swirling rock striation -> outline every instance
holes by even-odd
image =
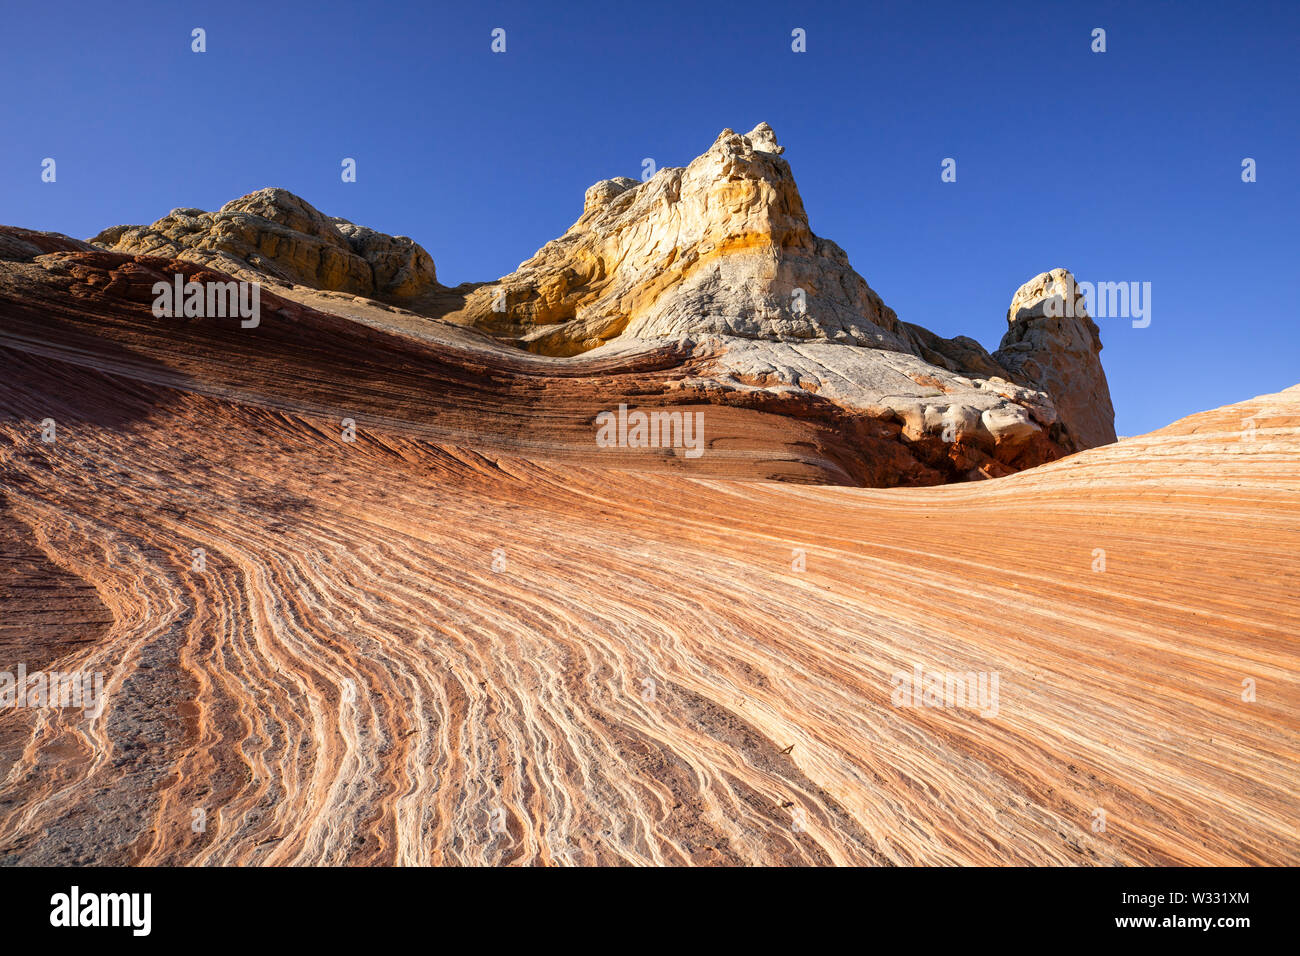
[[[0,706],[0,864],[336,865],[1295,864],[1300,667],[1295,542],[1300,539],[1300,386],[1191,417],[1152,434],[1078,451],[1114,436],[1092,320],[1058,323],[1037,305],[1074,282],[1064,271],[1042,275],[1017,294],[998,353],[897,320],[829,243],[812,235],[776,138],[763,126],[742,137],[728,131],[687,169],[594,186],[577,226],[496,286],[443,288],[414,246],[327,218],[282,190],[254,194],[214,215],[183,209],[160,226],[78,239],[0,227],[0,683],[17,669],[101,675],[103,707]],[[260,322],[246,328],[237,317],[154,317],[153,286],[177,274],[196,282],[263,281]],[[701,417],[703,452],[596,441],[598,420],[616,408]],[[942,694],[899,696],[914,674],[941,676]],[[806,312],[785,312],[794,286],[806,292]]]
[[[104,253],[63,251],[0,268],[0,645],[1,665],[103,674],[104,709],[0,708],[0,861],[11,864],[1086,864],[1090,865],[1300,863],[1295,829],[1300,607],[1295,595],[1295,542],[1300,534],[1300,388],[1268,395],[995,481],[927,488],[869,489],[753,480],[765,476],[827,481],[849,420],[816,422],[801,410],[714,404],[683,382],[706,360],[672,349],[554,359],[505,349],[470,329],[403,331],[400,313],[331,314],[269,292],[257,330],[220,320],[154,320],[146,302],[155,273],[202,266]],[[721,443],[697,461],[592,443],[590,412],[615,400],[673,401],[684,386]],[[999,676],[995,707],[900,705],[897,680],[916,671]]]

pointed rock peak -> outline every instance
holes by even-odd
[[[603,180],[585,191],[583,216],[557,241],[547,243],[513,273],[470,294],[453,319],[514,339],[535,351],[561,355],[577,354],[620,336],[650,339],[710,334],[802,342],[818,338],[909,352],[911,343],[895,316],[852,268],[840,247],[813,234],[792,172],[770,126],[761,122],[745,136],[725,128],[709,148],[684,167],[664,167],[644,183],[625,178]]]
[[[729,128],[722,130],[715,140],[707,155],[718,152],[734,155],[751,156],[756,152],[778,155],[784,153],[784,148],[778,144],[775,133],[766,122],[761,122],[747,134],[741,135]]]
[[[761,122],[744,137],[750,142],[753,150],[772,153],[779,155],[784,153],[784,147],[778,144],[775,133],[766,122]]]
[[[1088,318],[1085,301],[1072,274],[1067,269],[1057,268],[1037,275],[1022,285],[1015,293],[1008,311],[1008,324],[1035,318],[1069,316]]]
[[[1053,398],[1062,424],[1069,431],[1077,450],[1115,442],[1114,415],[1107,381],[1099,356],[1101,345],[1099,329],[1087,313],[1085,301],[1071,272],[1058,268],[1035,276],[1016,291],[1008,311],[1008,329],[993,357],[1017,379],[1043,389]]]
[[[584,198],[584,215],[591,212],[602,210],[616,197],[639,185],[638,181],[625,177],[618,177],[599,182],[588,188]]]
[[[710,148],[717,148],[722,144],[733,142],[737,137],[735,131],[730,128],[724,128],[715,139],[713,146]]]

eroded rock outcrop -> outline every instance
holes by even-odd
[[[301,198],[283,189],[266,188],[232,201],[211,213],[192,208],[178,208],[149,226],[115,226],[90,239],[96,246],[116,252],[190,261],[237,273],[246,270],[312,288],[389,299],[408,299],[438,287],[434,263],[428,252],[408,237],[386,235],[339,218],[328,217]]]
[[[44,340],[51,310],[35,310],[20,330],[0,294],[0,666],[105,675],[101,715],[76,707],[0,706],[0,862],[20,866],[897,865],[1297,866],[1300,856],[1295,823],[1300,606],[1293,583],[1300,526],[1300,388],[1265,396],[997,482],[882,492],[615,470],[586,434],[582,458],[557,462],[540,440],[564,425],[557,395],[537,403],[511,454],[430,440],[430,423],[484,419],[509,400],[497,368],[472,396],[412,343],[378,341],[355,323],[301,313],[247,330],[184,322],[166,337],[143,308],[79,319],[107,300],[83,297]],[[954,706],[899,706],[899,674],[992,675],[992,699],[971,691]],[[794,452],[815,438],[790,417],[731,415],[733,424],[786,431]],[[733,432],[698,461],[773,445]],[[520,369],[577,364],[498,349]],[[1259,704],[1241,700],[1242,675],[1266,675]],[[722,434],[731,409],[710,407],[705,435]],[[340,439],[340,415],[357,416],[357,441]],[[1099,545],[1110,551],[1105,574],[1088,570]],[[1098,806],[1122,826],[1093,832]],[[40,440],[44,417],[58,421],[58,442]],[[625,377],[644,389],[649,369]]]
[[[1107,381],[1099,357],[1102,347],[1099,330],[1087,312],[1085,302],[1070,271],[1058,268],[1034,277],[1014,294],[1007,316],[1009,328],[993,358],[1020,382],[1041,388],[1051,396],[1061,422],[1070,433],[1077,447],[1088,448],[1115,442],[1114,413]]]
[[[855,412],[898,421],[908,442],[941,441],[957,474],[988,476],[1114,439],[1099,423],[1113,414],[1085,318],[1055,331],[1027,323],[1001,362],[968,336],[947,339],[898,318],[850,265],[843,249],[813,233],[790,168],[771,128],[762,123],[745,136],[725,129],[706,152],[683,168],[663,168],[645,183],[622,177],[597,183],[586,192],[582,217],[561,237],[548,243],[510,275],[472,291],[447,318],[485,330],[541,354],[562,356],[665,339],[685,340],[716,355],[715,380],[730,388],[759,388],[780,393],[813,392]],[[1058,412],[1061,401],[1070,409],[1069,426]]]
[[[155,279],[172,273],[179,262],[270,283],[278,296],[316,310],[428,341],[453,342],[485,355],[468,362],[477,369],[515,362],[487,352],[532,353],[532,368],[552,404],[590,369],[595,375],[610,362],[663,377],[661,387],[630,381],[614,390],[662,404],[701,403],[784,418],[780,429],[729,415],[727,439],[765,476],[806,477],[806,466],[826,480],[874,485],[929,484],[1003,476],[1114,439],[1113,413],[1099,361],[1097,330],[1088,317],[1052,320],[1043,306],[1058,273],[1044,274],[1017,293],[1009,332],[996,356],[968,336],[945,338],[897,317],[850,264],[842,249],[812,232],[794,177],[771,128],[762,123],[744,136],[725,129],[706,152],[684,167],[662,169],[646,182],[619,177],[588,188],[581,217],[569,230],[497,282],[446,288],[437,282],[432,257],[418,244],[328,216],[285,189],[264,189],[228,203],[215,213],[180,208],[149,226],[115,226],[86,243],[27,230],[0,230],[0,256],[41,265],[48,274],[24,273],[18,295],[31,299],[106,296],[144,307]],[[782,428],[791,435],[808,426],[819,433],[813,463],[792,468],[785,439],[762,448]],[[478,414],[469,425],[482,446],[497,440],[490,415]],[[591,424],[585,412],[571,426],[581,435]],[[715,466],[706,461],[693,463],[703,473]],[[100,303],[107,316],[118,304]]]
[[[96,247],[84,242],[69,237],[60,233],[39,231],[15,227],[0,227],[0,261],[22,262],[31,261],[42,255],[59,252],[95,251]]]
[[[850,267],[846,255],[834,242],[814,236],[791,170],[771,129],[764,122],[745,136],[724,129],[710,149],[683,168],[663,168],[643,184],[623,177],[598,183],[586,192],[583,215],[563,236],[547,244],[513,273],[474,292],[456,318],[502,334],[514,334],[536,351],[551,354],[577,354],[624,334],[639,338],[713,334],[797,342],[824,340],[909,352],[913,348],[897,317]]]

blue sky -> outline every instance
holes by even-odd
[[[1297,309],[1300,131],[1300,3],[766,3],[547,4],[528,3],[7,3],[0,47],[6,78],[0,90],[0,222],[88,237],[109,224],[149,222],[180,206],[211,208],[260,187],[283,185],[328,213],[418,240],[432,253],[442,281],[489,280],[506,273],[577,219],[587,185],[619,174],[639,178],[645,156],[662,166],[686,164],[728,126],[741,132],[767,120],[785,146],[815,232],[839,242],[855,267],[900,316],[945,335],[966,334],[995,349],[1014,289],[1036,273],[1062,265],[1082,280],[1152,283],[1151,326],[1135,330],[1127,319],[1100,319],[1119,434],[1140,434],[1191,413],[1300,383]],[[358,182],[340,182],[342,157],[358,160]],[[957,183],[939,181],[944,157],[957,159]],[[207,53],[190,52],[193,27],[207,30]],[[57,159],[57,183],[39,180],[44,157]],[[489,51],[494,27],[506,29],[507,53]],[[1242,158],[1256,159],[1258,182],[1241,182]],[[791,30],[806,29],[807,53],[791,52]],[[1107,53],[1089,49],[1095,27],[1106,29]]]

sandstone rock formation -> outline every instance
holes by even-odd
[[[233,273],[248,271],[295,284],[385,299],[409,299],[437,287],[434,263],[428,252],[409,238],[389,236],[324,214],[287,190],[270,187],[229,202],[214,214],[191,208],[179,208],[148,226],[115,226],[90,239],[96,246],[118,252],[195,262]]]
[[[499,282],[447,289],[437,282],[433,261],[420,245],[326,216],[287,190],[266,189],[232,201],[215,214],[181,208],[148,227],[114,227],[87,243],[11,228],[0,253],[41,268],[14,275],[13,297],[30,302],[63,296],[108,298],[94,307],[115,313],[147,304],[153,282],[200,265],[219,281],[226,273],[270,283],[274,313],[285,319],[295,304],[489,355],[488,365],[520,369],[546,387],[553,417],[575,413],[570,394],[585,408],[597,397],[561,359],[588,356],[588,368],[673,369],[660,394],[630,382],[596,390],[674,406],[691,403],[783,416],[786,430],[817,429],[821,436],[792,470],[788,442],[771,443],[729,412],[716,446],[736,451],[759,441],[741,456],[767,476],[813,473],[820,480],[869,485],[926,484],[1002,476],[1113,438],[1112,417],[1095,330],[1087,316],[1056,324],[1033,312],[1046,293],[1027,286],[1004,345],[995,357],[967,336],[946,339],[897,318],[851,267],[842,249],[812,233],[794,179],[771,129],[762,123],[744,137],[726,129],[706,152],[684,168],[662,169],[647,182],[611,179],[588,189],[583,214],[570,230]],[[711,475],[738,466],[722,453],[690,467]],[[495,439],[490,424],[509,402],[471,423],[485,443]],[[510,347],[504,350],[460,327],[485,331]],[[634,455],[637,467],[662,468],[667,462]],[[122,335],[132,322],[105,325],[105,335]],[[570,423],[582,434],[595,410]],[[517,345],[539,356],[532,366],[522,360]],[[148,336],[159,332],[151,316],[143,317]],[[117,259],[86,254],[93,248],[110,250]]]
[[[1104,389],[1091,322],[1053,323],[1039,305],[1069,274],[1046,275],[1018,294],[999,353],[897,320],[828,242],[812,236],[774,135],[763,129],[725,135],[691,168],[593,186],[580,224],[525,265],[502,319],[492,287],[441,288],[418,246],[328,218],[282,190],[253,194],[212,215],[184,209],[152,226],[100,234],[97,247],[58,235],[0,226],[0,674],[24,667],[103,675],[104,709],[0,706],[0,864],[1300,864],[1295,828],[1300,606],[1291,587],[1300,527],[1300,387],[1192,417],[1155,433],[1060,458],[1106,436],[1109,403],[1089,410],[1075,392]],[[155,318],[151,288],[178,272],[199,283],[238,275],[267,280],[255,329],[232,317]],[[597,444],[596,419],[616,407],[701,417],[703,452]],[[919,670],[999,676],[1000,697],[992,708],[900,706],[896,677]],[[786,307],[795,281],[806,291],[805,312]],[[1242,700],[1243,677],[1259,680],[1259,701]],[[1115,825],[1095,833],[1098,807]]]
[[[88,243],[76,240],[59,233],[43,232],[15,227],[0,227],[0,261],[30,261],[44,254],[55,252],[95,251],[96,247]]]
[[[153,286],[180,273],[193,282],[224,281],[226,274],[185,261],[81,251],[49,253],[0,270],[0,299],[10,334],[39,339],[58,327],[58,339],[43,346],[53,354],[95,353],[137,375],[149,363],[151,379],[213,394],[257,394],[259,401],[302,408],[317,392],[316,377],[356,383],[350,411],[379,418],[410,419],[424,392],[460,398],[421,426],[431,439],[455,441],[471,435],[477,446],[563,459],[588,455],[596,415],[624,403],[649,409],[708,409],[709,454],[695,459],[606,448],[606,463],[635,470],[685,469],[700,476],[743,476],[875,486],[931,484],[1000,476],[1059,457],[1069,451],[1047,394],[1000,378],[967,378],[911,354],[816,341],[803,345],[730,337],[622,339],[574,358],[543,357],[500,344],[480,332],[355,297],[279,285],[262,291],[262,320],[257,330],[240,330],[236,319],[187,322],[161,321],[152,315]],[[242,355],[215,382],[207,368],[213,354],[232,356],[232,334]],[[311,342],[314,367],[307,378],[287,373],[300,365],[304,342]],[[325,415],[335,411],[326,393],[315,406]]]
[[[0,267],[0,667],[102,673],[104,710],[0,707],[0,863],[15,864],[307,865],[876,864],[1295,865],[1300,606],[1292,587],[1300,525],[1300,388],[1252,400],[1007,478],[952,487],[870,490],[753,481],[783,461],[811,481],[851,419],[830,428],[785,410],[704,404],[709,455],[745,481],[615,465],[577,426],[591,410],[640,391],[664,399],[680,388],[680,353],[558,360],[488,348],[475,333],[448,328],[441,343],[269,295],[264,323],[158,322],[132,296],[169,262],[69,251]],[[997,708],[899,706],[894,684],[915,670],[999,675]],[[1245,676],[1258,679],[1259,702],[1242,701]],[[342,439],[341,418],[357,419],[356,441]],[[41,441],[44,419],[58,422],[58,441]],[[1094,832],[1098,807],[1112,824]]]
[[[1102,348],[1099,330],[1086,311],[1086,303],[1069,271],[1058,268],[1034,277],[1014,294],[1007,318],[1009,328],[993,358],[1019,381],[1044,390],[1051,396],[1061,422],[1073,436],[1078,447],[1087,448],[1115,442],[1114,415],[1108,384],[1098,356]]]
[[[1028,321],[1005,344],[1006,365],[965,335],[949,340],[899,319],[851,266],[840,247],[813,234],[790,168],[771,128],[762,123],[744,137],[725,129],[708,151],[683,168],[663,168],[644,184],[626,178],[601,181],[586,192],[583,215],[562,237],[547,244],[512,274],[471,291],[447,319],[468,323],[543,354],[572,355],[605,346],[679,338],[716,355],[715,379],[728,387],[755,385],[788,393],[812,392],[859,413],[898,421],[911,442],[939,440],[972,453],[949,456],[956,475],[987,476],[1115,439],[1100,423],[1114,420],[1095,337],[1083,343],[1084,317],[1054,333]],[[1068,423],[1059,413],[1061,403],[1071,411]]]
[[[1051,326],[1033,318],[1014,324],[997,358],[965,335],[949,340],[899,319],[851,266],[839,246],[813,234],[789,165],[769,125],[761,124],[744,136],[725,129],[706,152],[683,168],[662,168],[645,183],[625,178],[602,181],[586,191],[583,214],[570,229],[498,282],[447,288],[437,283],[432,259],[417,244],[325,216],[291,193],[272,188],[235,200],[214,214],[179,209],[150,227],[115,227],[92,241],[114,252],[181,259],[232,272],[267,275],[297,286],[278,289],[284,296],[330,310],[341,303],[312,297],[311,290],[368,297],[435,320],[476,328],[541,356],[569,357],[600,350],[621,356],[658,354],[664,349],[695,358],[684,386],[716,403],[785,409],[797,415],[854,420],[860,454],[876,460],[844,469],[866,483],[925,483],[995,477],[1113,439],[1109,394],[1096,352],[1101,348],[1088,318]],[[874,441],[884,430],[906,447],[905,460]]]
[[[799,342],[814,339],[860,344],[900,351],[912,349],[895,315],[851,268],[842,249],[812,234],[794,178],[770,127],[762,123],[746,136],[724,129],[709,150],[683,168],[663,168],[645,183],[622,178],[598,183],[586,192],[583,215],[562,237],[547,244],[514,273],[471,294],[459,316],[494,331],[515,333],[537,351],[553,354],[576,354],[623,334],[641,338],[713,334]]]

